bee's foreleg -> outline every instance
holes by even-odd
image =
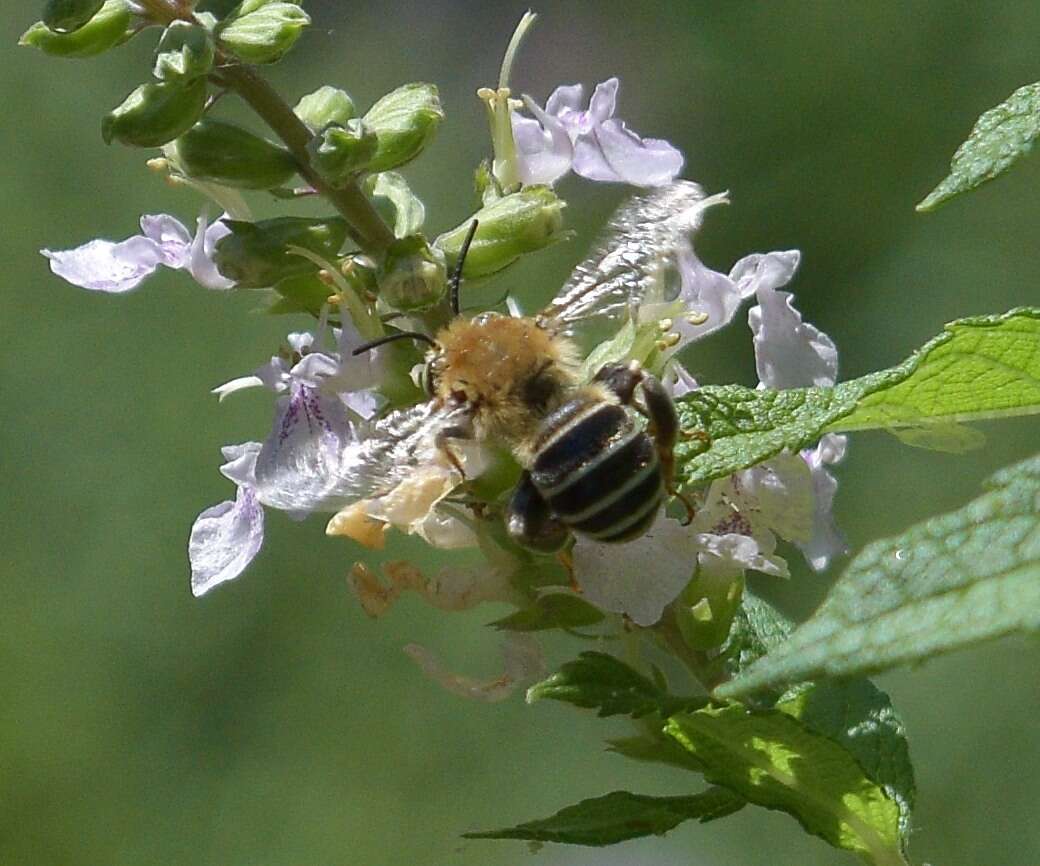
[[[460,459],[451,446],[451,440],[468,440],[474,438],[474,431],[472,421],[467,415],[452,425],[440,428],[434,436],[434,445],[449,461],[462,477],[463,481],[468,480]]]
[[[532,481],[529,474],[525,470],[507,506],[505,514],[505,526],[510,537],[519,545],[538,552],[551,553],[560,550],[569,538],[569,529],[552,512],[548,504],[539,492]]]

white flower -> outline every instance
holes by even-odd
[[[804,320],[793,304],[793,297],[789,292],[775,291],[775,283],[770,288],[760,284],[756,291],[757,305],[749,310],[749,325],[754,336],[756,366],[762,387],[780,389],[815,386],[833,386],[837,378],[837,349],[829,336]],[[826,568],[832,558],[847,551],[847,546],[835,523],[832,512],[833,499],[837,489],[837,481],[826,468],[844,458],[847,437],[833,434],[823,436],[815,448],[804,450],[801,455],[810,472],[814,504],[809,537],[803,540],[795,539],[811,567],[818,571]]]
[[[188,546],[191,575],[191,587],[193,595],[200,596],[219,584],[232,580],[243,572],[260,550],[264,536],[264,515],[256,496],[254,470],[261,443],[248,442],[241,445],[224,447],[222,451],[226,461],[220,471],[239,486],[235,501],[225,501],[200,513],[192,526]]]
[[[208,225],[205,213],[199,217],[194,238],[185,226],[172,216],[160,214],[142,216],[140,222],[142,233],[120,242],[96,239],[74,249],[61,251],[40,250],[50,260],[51,272],[76,286],[100,292],[120,294],[134,289],[162,265],[175,270],[186,270],[202,287],[223,290],[233,287],[233,282],[221,276],[212,260],[215,243],[231,232],[220,220]]]
[[[513,133],[516,142],[520,177],[524,184],[553,183],[570,170],[590,180],[627,183],[638,186],[661,186],[673,181],[683,167],[683,155],[667,142],[655,139],[643,139],[614,117],[619,82],[616,77],[596,86],[587,108],[583,108],[584,90],[581,84],[558,87],[548,99],[544,111],[528,97],[524,102],[535,119],[526,118],[514,112],[512,116]]]

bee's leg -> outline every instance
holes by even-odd
[[[560,550],[569,538],[569,531],[563,523],[553,515],[548,505],[531,480],[529,473],[525,470],[505,510],[505,526],[510,537],[519,545],[538,552],[551,553]]]
[[[673,400],[659,379],[646,371],[635,361],[628,364],[608,364],[597,373],[595,380],[603,383],[615,393],[624,405],[637,409],[650,420],[648,432],[655,443],[667,491],[684,505],[687,513],[687,522],[692,521],[696,509],[675,485],[674,447],[680,434],[680,424]],[[635,403],[635,394],[637,386],[641,389],[642,407]]]
[[[446,456],[449,461],[462,477],[463,481],[467,480],[467,476],[457,455],[450,445],[450,440],[467,440],[475,438],[471,419],[466,415],[459,422],[442,428],[435,434],[434,443],[435,447]]]

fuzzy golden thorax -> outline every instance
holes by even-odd
[[[472,409],[475,432],[479,438],[490,437],[513,443],[521,442],[533,435],[545,414],[553,409],[577,382],[577,352],[567,338],[552,333],[532,318],[484,314],[472,320],[456,319],[436,336],[440,349],[433,363],[437,397],[446,404],[468,404]]]

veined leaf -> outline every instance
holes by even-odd
[[[729,815],[743,807],[745,801],[723,788],[712,787],[702,793],[688,796],[654,797],[618,791],[600,797],[585,800],[561,810],[549,818],[529,822],[507,829],[463,834],[466,839],[517,839],[596,846],[604,846],[635,838],[653,835],[662,835],[684,821],[694,819],[703,823]]]
[[[951,162],[950,173],[917,207],[917,211],[931,211],[955,195],[972,189],[1002,174],[1021,157],[1029,153],[1040,132],[1040,82],[1018,88],[1003,102],[982,114],[976,122],[968,138],[956,151]]]
[[[675,450],[682,484],[698,485],[764,461],[785,449],[795,451],[814,443],[823,433],[877,428],[914,427],[1040,412],[1040,309],[1020,308],[1001,315],[967,318],[950,323],[940,335],[898,366],[833,386],[776,391],[751,389],[738,386],[704,386],[683,397],[677,405],[683,429],[701,433],[680,443]]]
[[[715,689],[720,697],[735,698],[782,683],[827,676],[852,676],[919,661],[978,642],[1018,632],[1040,630],[1040,457],[1035,457],[997,473],[988,483],[989,491],[957,511],[924,521],[898,536],[869,544],[851,563],[816,613],[784,642],[731,681]]]
[[[531,703],[543,699],[559,700],[583,708],[596,709],[600,717],[624,714],[638,718],[655,712],[663,716],[692,705],[703,705],[707,699],[689,699],[673,697],[661,687],[611,655],[593,651],[585,651],[576,660],[563,664],[558,672],[531,687],[527,693],[527,701]]]
[[[820,735],[792,715],[779,709],[755,713],[738,704],[674,715],[664,728],[704,766],[707,780],[725,787],[753,803],[792,814],[808,832],[821,837],[833,845],[859,854],[877,866],[903,865],[899,806],[880,785],[871,780],[850,752],[828,737]]]

